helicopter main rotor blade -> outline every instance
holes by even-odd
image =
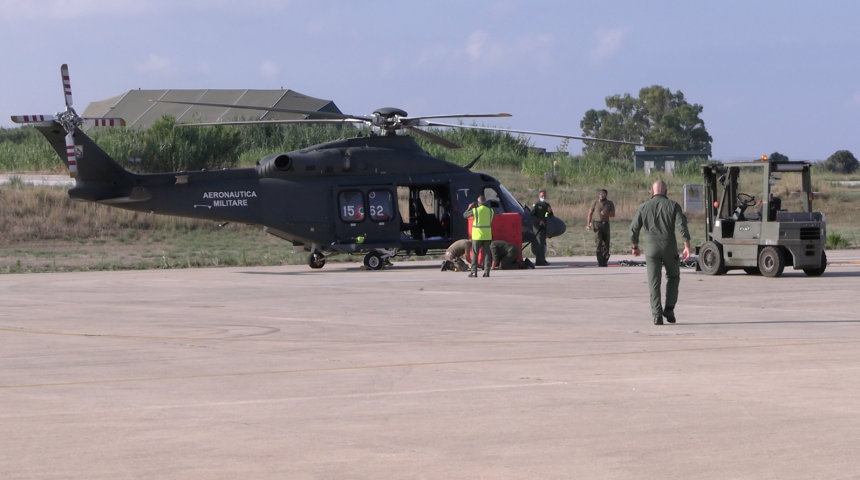
[[[254,106],[246,105],[198,102],[159,100],[150,100],[151,102],[162,103],[180,104],[198,106],[207,106],[227,108],[243,109],[278,112],[320,116],[332,119],[353,119],[361,121],[371,121],[372,117],[364,117],[327,112],[313,111],[275,107]]]
[[[596,138],[538,132],[499,128],[462,125],[457,125],[432,122],[421,122],[429,126],[455,128],[462,128],[513,133],[562,138],[590,141],[618,144],[637,146],[644,146],[644,144],[637,142],[631,142],[616,140],[602,139]]]
[[[458,118],[482,118],[505,117],[510,117],[513,115],[506,113],[498,113],[496,114],[473,114],[437,115],[423,116],[409,117],[401,119],[403,122],[428,119]]]
[[[279,124],[333,124],[356,123],[368,123],[364,120],[354,119],[285,119],[281,120],[258,120],[236,121],[213,122],[197,123],[186,123],[176,124],[177,127],[196,126],[214,126],[237,125],[256,125]]]
[[[406,126],[404,128],[430,141],[438,144],[450,149],[455,150],[463,150],[463,148],[456,144],[444,138],[439,136],[422,130],[411,126]]]

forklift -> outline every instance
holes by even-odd
[[[774,277],[781,276],[786,266],[792,266],[795,270],[802,269],[807,276],[821,276],[826,269],[827,261],[824,249],[826,238],[825,214],[812,211],[813,195],[809,163],[798,161],[774,161],[763,155],[761,161],[707,164],[701,167],[704,185],[706,231],[704,244],[695,248],[699,263],[696,269],[710,275],[721,275],[732,269],[743,269],[747,274]],[[785,173],[800,173],[802,177],[802,191],[789,194],[802,203],[802,211],[793,212],[783,209],[782,199],[773,195],[772,189]],[[763,177],[762,194],[758,202],[753,195],[739,191],[739,178],[748,179],[760,173]],[[752,211],[757,205],[759,211]]]

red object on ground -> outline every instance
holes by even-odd
[[[493,240],[504,240],[516,246],[520,249],[520,254],[516,262],[521,262],[523,258],[522,255],[522,219],[520,213],[503,213],[494,215],[492,223],[492,230]],[[468,228],[469,238],[471,238],[472,224],[472,219],[468,218]],[[483,264],[483,252],[479,252],[479,256],[478,260],[480,266]],[[470,259],[470,253],[466,259]]]

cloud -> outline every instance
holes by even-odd
[[[610,30],[600,29],[595,33],[597,44],[589,53],[589,58],[592,63],[599,63],[613,55],[620,50],[623,42],[628,34],[624,29],[618,29]]]
[[[141,13],[150,9],[151,3],[143,1],[129,0],[50,0],[37,2],[30,0],[0,0],[0,9],[3,13],[4,20],[8,21],[12,19],[42,19],[46,17],[58,19],[72,19],[84,17],[129,16]]]
[[[279,72],[279,67],[272,61],[264,61],[260,67],[260,73],[263,78],[270,80],[276,78]]]
[[[481,58],[486,48],[488,35],[484,30],[479,30],[470,35],[465,44],[464,51],[469,57],[476,60]]]
[[[134,69],[137,74],[163,76],[168,76],[175,73],[175,67],[178,63],[177,60],[152,54],[144,63],[134,63]]]

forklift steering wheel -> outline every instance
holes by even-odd
[[[753,207],[756,203],[755,197],[745,193],[737,193],[737,199],[740,205],[744,207]]]

